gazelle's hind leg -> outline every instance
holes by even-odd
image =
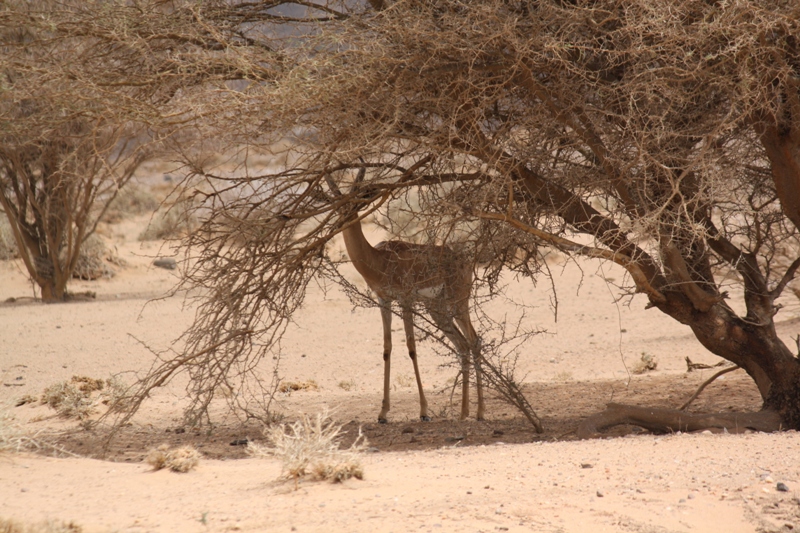
[[[456,327],[451,317],[431,310],[431,315],[435,324],[445,334],[455,347],[461,359],[462,387],[462,402],[460,419],[463,420],[469,416],[469,386],[470,364],[470,352],[468,343],[462,334]]]
[[[391,302],[379,299],[383,327],[384,341],[383,357],[384,363],[384,391],[381,410],[378,418],[378,422],[383,424],[387,423],[387,415],[390,408],[390,384],[391,354],[392,349],[391,326],[392,319],[391,306]]]
[[[403,315],[404,327],[409,355],[412,361],[419,393],[420,407],[420,419],[423,421],[431,421],[428,412],[428,405],[424,393],[417,358],[414,335],[413,312],[411,308],[403,307]]]
[[[475,374],[478,404],[476,416],[477,420],[485,420],[485,405],[482,380],[482,368],[481,363],[482,359],[480,338],[478,336],[471,323],[468,308],[461,311],[455,320],[459,327],[466,337],[468,343],[473,357],[473,361],[475,368]]]

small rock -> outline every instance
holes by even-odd
[[[492,436],[495,437],[503,436],[505,432],[499,429],[495,429],[492,433]]]
[[[231,442],[230,441],[230,446],[246,446],[250,442],[248,438],[243,438],[245,439],[237,439]]]
[[[690,493],[687,497],[689,499],[694,499],[695,497],[695,495]]]
[[[589,463],[582,463],[580,464],[581,468],[586,469],[593,468],[593,464]]]
[[[403,434],[409,434],[414,433],[414,428],[410,426],[406,426],[408,427],[403,428],[401,432]]]
[[[177,428],[173,431],[177,434],[181,434],[186,432],[186,429],[182,427],[178,427],[180,428]]]
[[[781,492],[788,492],[789,490],[788,486],[782,482],[778,482],[776,486],[776,489]]]
[[[603,491],[602,493],[600,490],[597,490],[596,493],[597,497],[604,497]]]
[[[174,270],[178,267],[176,261],[174,258],[164,257],[166,258],[158,258],[153,261],[153,265],[157,267],[169,270]]]
[[[367,453],[376,453],[380,452],[379,448],[375,447],[370,447],[366,449]]]
[[[445,438],[445,442],[459,442],[465,439],[465,436],[456,436],[454,437],[449,437]]]

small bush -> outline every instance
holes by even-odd
[[[309,390],[318,390],[319,387],[315,380],[308,380],[301,382],[281,382],[278,388],[278,392],[285,393],[290,393],[294,391]]]
[[[346,391],[350,391],[355,389],[356,388],[356,384],[355,380],[344,380],[339,382],[338,386],[342,389]]]
[[[86,420],[96,411],[99,404],[109,405],[119,409],[124,402],[128,387],[122,381],[115,377],[105,380],[81,376],[73,376],[70,380],[54,384],[46,388],[43,393],[40,401],[56,411],[62,418],[75,418],[79,420]]]
[[[94,280],[102,278],[109,278],[115,275],[114,271],[107,262],[107,260],[114,262],[119,263],[100,237],[94,234],[89,236],[83,244],[79,253],[75,268],[72,274],[74,278],[85,280]]]
[[[5,452],[18,452],[25,448],[26,435],[14,420],[13,416],[5,409],[0,409],[0,453]],[[4,531],[0,526],[0,533]]]
[[[132,216],[155,212],[159,207],[160,203],[156,197],[149,192],[137,186],[129,185],[120,191],[110,204],[106,212],[102,218],[102,221],[108,223],[118,223],[128,216]]]
[[[87,419],[95,410],[95,403],[92,399],[90,393],[82,391],[78,382],[72,381],[64,381],[50,386],[45,389],[40,402],[47,405],[56,411],[58,415],[64,418],[75,418],[81,420]]]
[[[0,518],[0,533],[81,533],[84,529],[73,522],[63,522],[49,521],[39,524],[24,524],[14,520]]]
[[[154,470],[159,470],[164,468],[168,468],[172,471],[182,473],[189,472],[198,466],[201,455],[196,449],[190,446],[185,446],[169,450],[168,444],[163,444],[149,453],[145,460],[146,463],[152,466]]]
[[[5,215],[5,214],[0,213],[0,260],[7,260],[14,259],[19,257],[17,246],[9,223]]]
[[[147,227],[138,237],[138,241],[148,241],[166,239],[178,238],[194,230],[198,226],[197,221],[193,214],[190,212],[188,203],[183,202],[170,207],[161,208],[156,211]]]
[[[640,360],[634,366],[631,371],[632,373],[637,375],[647,373],[645,372],[656,370],[658,363],[655,356],[647,353],[643,352]]]
[[[359,429],[359,435],[350,448],[344,450],[340,449],[341,432],[342,426],[331,420],[326,412],[317,415],[313,420],[306,415],[292,424],[278,424],[265,429],[265,436],[274,448],[250,442],[247,448],[248,453],[256,457],[277,457],[282,462],[282,478],[297,480],[303,478],[340,482],[353,477],[363,480],[363,472],[359,456],[367,446],[366,438]]]

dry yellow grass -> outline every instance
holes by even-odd
[[[307,380],[300,382],[281,382],[278,388],[278,392],[285,393],[289,393],[293,391],[310,390],[319,390],[319,387],[315,380]]]
[[[342,426],[332,421],[327,413],[320,413],[313,419],[304,414],[302,419],[290,424],[278,424],[265,429],[264,434],[273,447],[266,446],[250,442],[247,449],[248,453],[256,457],[276,457],[282,462],[282,477],[297,481],[302,478],[340,482],[353,477],[362,480],[364,475],[359,456],[367,446],[366,438],[360,431],[356,441],[347,449],[340,449],[340,443],[342,432]]]
[[[66,522],[50,521],[34,524],[25,524],[15,520],[0,518],[0,533],[81,533],[84,529],[73,522]]]
[[[194,469],[198,466],[201,455],[196,449],[190,446],[185,446],[173,449],[169,449],[169,445],[163,444],[149,453],[145,460],[146,463],[152,466],[154,470],[158,470],[167,468],[174,472],[185,473]]]

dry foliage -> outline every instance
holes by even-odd
[[[191,418],[203,418],[221,380],[269,405],[264,396],[278,386],[273,376],[253,372],[261,362],[279,354],[281,337],[313,279],[338,280],[337,259],[326,256],[327,244],[354,217],[382,213],[389,229],[410,240],[448,245],[470,262],[491,265],[481,282],[492,294],[502,266],[531,277],[540,268],[539,245],[616,263],[628,271],[620,289],[625,294],[642,293],[652,307],[691,327],[699,340],[716,354],[742,367],[755,380],[767,407],[781,413],[786,427],[800,427],[800,362],[774,331],[777,301],[800,266],[798,231],[800,224],[800,7],[794,2],[597,1],[592,3],[434,0],[331,2],[312,6],[292,3],[182,2],[104,3],[102,12],[89,4],[48,14],[62,40],[81,37],[125,68],[111,70],[99,62],[93,78],[160,97],[164,131],[184,120],[203,142],[180,143],[201,224],[183,240],[191,263],[184,284],[206,290],[181,354],[162,358],[140,385],[139,398],[180,371],[190,373]],[[735,271],[744,289],[740,301],[731,303],[724,271]],[[209,148],[240,164],[235,171],[208,158]],[[249,166],[253,156],[274,158],[275,166]],[[353,175],[362,168],[367,176],[354,188]]]
[[[319,387],[315,380],[306,380],[308,381],[297,382],[293,382],[285,381],[281,382],[278,388],[278,392],[284,393],[288,394],[294,391],[311,390],[319,390]]]
[[[85,530],[81,526],[72,522],[49,521],[35,524],[25,523],[13,519],[0,518],[0,533],[81,533]]]
[[[327,413],[321,413],[312,418],[304,414],[302,419],[290,424],[277,424],[265,429],[264,434],[273,447],[269,447],[252,442],[248,443],[247,452],[256,457],[276,457],[282,462],[282,476],[296,481],[302,478],[340,482],[353,477],[363,480],[363,471],[359,457],[368,445],[366,438],[359,430],[359,435],[351,446],[344,450],[340,448],[342,426],[331,419]]]
[[[101,404],[120,408],[129,402],[128,393],[128,387],[119,377],[112,377],[106,380],[91,378],[83,376],[74,376],[68,381],[60,382],[47,387],[42,394],[40,401],[56,411],[62,418],[73,418],[86,422],[99,408]]]
[[[144,461],[156,470],[167,468],[174,472],[185,473],[194,469],[198,466],[201,455],[196,449],[191,446],[186,446],[170,449],[168,444],[164,444],[150,451]]]

